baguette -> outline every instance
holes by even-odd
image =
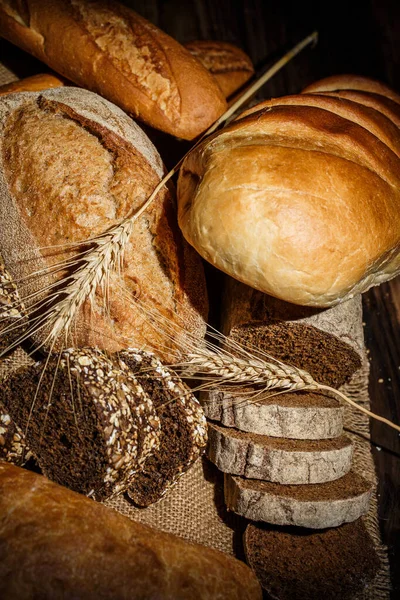
[[[131,115],[156,128],[183,139],[193,139],[208,128],[226,110],[226,102],[220,89],[210,73],[179,43],[124,5],[106,0],[27,0],[23,3],[16,0],[0,0],[0,35],[32,54],[55,71],[80,86],[95,91],[122,108]]]
[[[360,81],[350,98],[333,93],[310,93],[274,99],[251,108],[224,129],[203,141],[185,160],[181,168],[178,184],[179,223],[186,238],[206,260],[238,280],[265,293],[294,304],[329,307],[394,277],[400,270],[400,107],[398,95],[381,87],[369,92],[368,82],[360,92]],[[343,83],[339,78],[337,89]]]
[[[254,574],[246,565],[215,550],[189,543],[170,534],[166,534],[132,521],[108,508],[51,482],[44,477],[5,463],[0,463],[0,514],[7,517],[0,521],[0,583],[2,600],[59,600],[68,598],[78,600],[152,600],[156,598],[164,600],[187,600],[192,597],[201,600],[261,600],[261,589]]]
[[[95,237],[116,225],[133,210],[140,207],[161,179],[163,167],[160,156],[140,128],[117,107],[89,91],[70,87],[65,87],[38,93],[21,93],[3,97],[0,102],[0,218],[2,225],[0,233],[0,249],[6,267],[14,281],[22,281],[21,299],[31,297],[26,310],[32,315],[37,301],[46,302],[45,289],[67,275],[62,268],[53,274],[41,271],[63,261],[74,262],[74,257],[81,249],[68,252],[68,245]],[[79,310],[67,345],[75,347],[97,347],[112,351],[131,346],[154,350],[169,363],[177,360],[178,339],[174,339],[148,317],[149,310],[155,311],[160,319],[180,329],[184,328],[198,339],[204,339],[207,299],[205,279],[200,258],[184,240],[178,228],[173,190],[164,188],[147,211],[136,221],[131,235],[117,251],[121,257],[121,269],[110,272],[108,279],[107,310],[104,310],[104,292],[99,287],[92,302],[86,301]],[[37,332],[33,324],[36,342],[41,345],[47,338],[47,329]]]
[[[242,50],[233,44],[226,42],[211,40],[197,40],[184,44],[193,56],[195,56],[214,77],[226,98],[230,97],[237,91],[251,78],[254,73],[254,66],[249,56]]]

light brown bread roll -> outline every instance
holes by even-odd
[[[80,86],[96,92],[115,103],[129,113],[156,128],[181,138],[192,139],[204,131],[224,112],[226,105],[222,92],[211,75],[182,45],[124,5],[108,0],[27,0],[23,2],[16,0],[0,0],[0,35],[32,54],[55,71]]]
[[[194,57],[195,56],[214,77],[226,98],[230,97],[250,79],[254,73],[254,66],[249,56],[240,48],[231,43],[214,40],[195,40],[184,45]]]
[[[58,600],[69,598],[80,600],[149,600],[157,598],[164,600],[187,600],[191,598],[202,600],[261,600],[261,589],[254,574],[244,563],[211,549],[186,542],[180,538],[164,533],[130,520],[108,508],[51,482],[44,477],[5,463],[0,463],[0,514],[9,516],[0,522],[0,584],[2,600],[31,600],[39,597],[43,600]]]
[[[11,83],[0,86],[0,96],[12,93],[21,92],[35,92],[53,88],[62,87],[65,85],[65,81],[59,77],[49,74],[38,74]]]
[[[384,86],[374,87],[372,93],[358,82],[350,97],[311,93],[274,99],[252,108],[223,130],[207,139],[187,157],[181,169],[178,187],[179,223],[186,238],[204,258],[233,277],[263,292],[295,304],[317,306],[330,306],[394,277],[400,271],[400,135],[399,131],[400,99],[393,91],[387,95]]]
[[[38,272],[62,261],[70,262],[89,246],[68,249],[63,246],[100,235],[120,222],[123,218],[142,205],[162,177],[163,167],[160,156],[140,128],[122,111],[99,96],[79,88],[65,87],[40,93],[25,93],[3,97],[0,102],[0,250],[6,267],[15,281],[21,281],[20,294],[22,301],[30,296],[25,306],[30,315],[53,293],[54,287],[41,295],[43,289],[76,269],[79,263],[49,275]],[[98,287],[91,306],[87,300],[78,313],[68,341],[69,346],[96,346],[103,349],[116,350],[130,346],[156,349],[159,356],[170,362],[177,359],[175,352],[178,340],[170,337],[157,321],[151,322],[148,313],[150,309],[178,329],[183,327],[200,339],[204,337],[207,306],[205,280],[200,258],[184,240],[177,224],[174,191],[164,189],[150,207],[136,222],[129,239],[124,239],[114,252],[121,257],[107,277],[108,297]],[[37,333],[36,340],[42,344],[48,333],[45,328]],[[95,261],[90,272],[100,274],[102,268]],[[86,289],[80,282],[73,290]]]

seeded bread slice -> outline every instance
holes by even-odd
[[[305,439],[326,439],[341,436],[343,429],[343,419],[344,409],[340,402],[319,392],[297,392],[271,395],[256,402],[250,402],[248,396],[236,397],[216,389],[201,395],[201,402],[207,417],[212,420],[221,422],[222,425],[257,434],[282,438]]]
[[[6,268],[0,254],[0,359],[3,353],[17,338],[21,336],[26,327],[27,321],[25,314],[25,309],[11,275]]]
[[[70,349],[48,360],[16,371],[2,382],[0,398],[12,418],[26,434],[26,440],[44,474],[52,480],[73,490],[101,500],[126,490],[148,455],[158,444],[160,423],[151,400],[132,374],[125,373],[98,351],[91,349]]]
[[[136,350],[121,351],[118,356],[121,366],[131,370],[145,391],[152,399],[157,414],[160,420],[160,429],[159,446],[147,458],[128,491],[129,496],[138,506],[147,506],[159,500],[205,451],[207,440],[207,423],[201,406],[188,387],[171,371],[164,366],[154,354]]]
[[[24,434],[11,418],[4,406],[0,402],[0,460],[10,462],[17,466],[23,466],[29,459],[32,455],[27,447]]]
[[[318,599],[331,600],[353,600],[374,578],[379,568],[379,561],[374,544],[361,519],[354,522],[318,532],[292,528],[278,528],[260,524],[248,524],[244,536],[244,544],[247,562],[252,567],[262,586],[268,593],[268,597],[277,600],[314,600]]]
[[[223,472],[255,479],[260,479],[285,484],[310,484],[321,483],[334,480],[343,476],[350,470],[353,453],[353,445],[349,438],[343,436],[330,440],[311,441],[307,440],[290,440],[282,438],[276,438],[243,432],[232,428],[228,428],[209,422],[209,440],[207,448],[207,457]]]
[[[345,523],[354,521],[367,512],[372,491],[371,485],[359,475],[351,471],[341,478],[332,482],[317,484],[295,485],[283,485],[251,479],[246,479],[225,474],[225,501],[228,509],[253,521],[261,521],[279,525],[291,525],[313,529],[320,529],[338,526]]]

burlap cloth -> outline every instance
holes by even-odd
[[[106,503],[106,504],[128,517],[167,532],[173,533],[191,541],[243,558],[241,538],[247,523],[246,520],[226,511],[223,498],[223,483],[222,474],[205,459],[199,462],[188,472],[181,479],[162,501],[146,509],[136,509],[123,495]],[[346,409],[345,426],[355,445],[354,469],[370,481],[376,490],[377,480],[369,441],[369,419],[362,413],[349,406]],[[385,600],[390,598],[390,576],[387,549],[382,543],[379,529],[376,492],[374,491],[369,512],[364,518],[366,526],[374,542],[381,566],[375,580],[359,598],[365,600]],[[353,399],[369,408],[368,383],[369,365],[366,359],[362,368],[345,390]],[[19,348],[10,358],[0,364],[0,379],[9,371],[28,363],[30,358]],[[17,76],[0,63],[0,85],[16,80]]]

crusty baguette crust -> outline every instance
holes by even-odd
[[[191,598],[202,600],[261,600],[261,590],[254,574],[245,564],[218,551],[192,544],[170,534],[163,533],[133,521],[104,506],[55,484],[44,477],[0,462],[0,513],[3,517],[0,526],[0,576],[1,596],[3,600],[26,600],[39,597],[43,600],[59,600],[72,597],[77,600],[152,600],[157,597],[166,600],[187,600]]]
[[[315,93],[273,99],[249,110],[220,132],[208,138],[187,157],[181,169],[178,185],[179,223],[186,238],[205,259],[240,281],[263,292],[295,304],[315,306],[331,306],[392,278],[400,271],[400,135],[398,124],[400,109],[393,92],[389,97],[381,96],[375,92],[352,91],[351,99]]]
[[[0,246],[6,265],[15,281],[66,257],[60,252],[39,251],[40,248],[84,240],[104,232],[122,219],[146,199],[162,176],[163,165],[157,152],[140,128],[119,109],[95,94],[78,88],[65,87],[40,93],[22,93],[3,97],[0,103],[1,142],[0,206],[1,222]],[[174,199],[170,191],[164,190],[136,224],[134,231],[125,248],[122,274],[112,271],[110,278],[109,315],[103,310],[104,300],[99,290],[92,308],[88,303],[84,305],[73,334],[73,343],[78,346],[97,346],[111,351],[131,346],[152,348],[165,360],[171,361],[168,350],[174,343],[158,324],[151,324],[146,317],[146,307],[156,311],[168,322],[185,327],[199,339],[204,337],[207,302],[205,280],[200,259],[184,241],[177,225]],[[47,278],[33,278],[23,290],[23,295],[43,289]]]
[[[11,83],[0,86],[0,96],[12,93],[21,92],[35,92],[53,88],[62,87],[65,85],[65,81],[60,78],[50,74],[38,74]]]
[[[106,0],[27,0],[23,4],[26,10],[22,11],[20,3],[15,0],[1,0],[0,5],[0,34],[44,62],[57,72],[82,87],[95,91],[116,104],[132,115],[154,127],[181,138],[192,139],[205,130],[224,112],[226,105],[222,92],[210,74],[183,46],[136,13],[119,3]]]
[[[254,73],[254,66],[249,56],[240,48],[227,42],[212,40],[195,40],[184,45],[204,66],[214,77],[226,98],[228,98],[237,91],[251,78]]]

